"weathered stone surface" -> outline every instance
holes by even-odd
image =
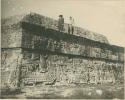
[[[21,54],[21,49],[2,49],[1,54],[2,54],[1,57],[1,81],[2,79],[1,83],[1,87],[5,87],[7,86],[11,88],[17,87],[19,83],[19,76],[21,64],[22,55]]]
[[[67,33],[67,24],[65,24],[65,28],[64,32],[58,32],[57,25],[57,21],[47,17],[38,14],[32,13],[31,14],[13,17],[6,19],[2,21],[2,77],[3,83],[2,81],[2,86],[16,87],[20,85],[38,84],[55,85],[60,84],[64,85],[75,84],[81,84],[86,83],[84,84],[95,83],[93,84],[116,83],[123,82],[124,78],[123,70],[124,68],[124,49],[125,48],[109,44],[107,39],[105,36],[98,34],[76,27],[75,26],[75,31],[73,35]]]
[[[50,28],[48,29],[53,29],[58,31],[57,25],[58,21],[48,17],[44,16],[34,13],[32,13],[28,14],[26,16],[26,14],[18,16],[11,17],[7,19],[2,20],[2,25],[9,26],[14,25],[12,24],[17,24],[19,22],[25,22],[30,24],[39,25],[45,27],[46,29]],[[108,41],[106,37],[101,34],[95,33],[85,29],[78,27],[75,26],[74,29],[74,35],[84,37],[92,40],[97,41],[104,43],[108,43]],[[64,33],[67,33],[68,35],[68,23],[65,23],[64,26]]]
[[[49,51],[59,53],[74,55],[82,56],[87,57],[91,57],[103,59],[107,59],[117,61],[124,61],[124,55],[123,57],[124,49],[121,47],[115,46],[107,44],[103,44],[99,42],[97,42],[83,38],[76,37],[71,35],[60,34],[56,34],[53,32],[49,31],[49,33],[46,29],[45,33],[41,33],[41,35],[35,35],[35,33],[33,34],[30,33],[31,31],[23,29],[23,37],[22,46],[23,48],[32,49],[38,50],[38,49],[42,51]],[[54,33],[55,38],[52,36]]]
[[[20,23],[16,23],[18,24],[9,25],[11,26],[7,25],[2,25],[1,30],[2,28],[1,33],[2,31],[1,38],[1,47],[4,48],[12,48],[17,47],[15,48],[20,47],[21,47],[22,35],[22,29]]]
[[[63,85],[70,84],[79,84],[83,83],[86,84],[90,83],[99,84],[110,83],[123,82],[123,80],[124,74],[123,76],[124,70],[123,72],[124,67],[122,63],[119,63],[107,62],[99,60],[91,59],[85,59],[81,58],[58,55],[56,55],[46,54],[46,58],[45,56],[45,52],[43,56],[43,54],[37,54],[37,57],[35,57],[29,56],[28,61],[23,60],[23,68],[27,70],[23,71],[26,73],[24,76],[23,80],[24,84],[27,84],[31,82],[35,84],[39,83],[39,82],[43,83],[52,82],[55,80],[57,81],[55,82],[60,82],[60,84],[63,83]],[[43,67],[41,67],[41,62],[42,64]],[[37,60],[33,60],[37,58],[38,58]],[[42,63],[44,61],[47,63]],[[41,69],[42,70],[44,71],[42,73]],[[44,68],[46,68],[47,69],[42,69]],[[43,59],[41,60],[40,60],[41,58]],[[30,55],[32,55],[31,53]],[[36,55],[35,53],[34,55]],[[40,57],[41,55],[42,57]],[[44,67],[45,66],[47,67]]]

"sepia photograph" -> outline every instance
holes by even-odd
[[[0,99],[77,99],[110,100],[125,100],[124,83],[124,75],[125,46],[125,0],[1,0],[1,49],[0,86]]]

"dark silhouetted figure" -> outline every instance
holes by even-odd
[[[64,20],[63,15],[59,15],[58,24],[58,28],[61,33],[64,29]]]

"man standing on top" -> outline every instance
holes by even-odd
[[[61,33],[64,29],[64,20],[63,15],[59,15],[58,24],[58,28]]]
[[[68,29],[68,33],[69,33],[73,34],[74,30],[74,20],[70,15],[69,20]]]

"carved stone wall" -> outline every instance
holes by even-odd
[[[2,65],[1,70],[2,74],[2,87],[8,86],[13,88],[14,87],[33,84],[34,85],[40,84],[49,85],[58,85],[81,84],[91,84],[89,83],[97,84],[118,83],[123,82],[124,78],[124,72],[123,74],[124,64],[124,49],[125,48],[109,44],[107,39],[105,36],[91,32],[81,28],[75,26],[75,31],[73,35],[67,33],[67,24],[65,24],[65,28],[64,32],[60,32],[56,29],[57,21],[47,17],[32,13],[24,16],[18,16],[9,18],[2,21]]]
[[[24,48],[38,50],[49,51],[58,53],[74,55],[86,57],[90,57],[102,59],[108,60],[119,61],[124,61],[124,48],[112,45],[100,43],[101,42],[96,42],[91,40],[85,39],[87,38],[82,38],[70,35],[57,33],[50,30],[45,30],[40,33],[40,30],[38,34],[34,31],[31,31],[25,28],[24,27],[23,32],[22,47]]]
[[[124,67],[122,63],[117,63],[101,61],[101,60],[90,59],[86,59],[64,55],[58,55],[46,53],[41,54],[27,51],[23,51],[25,56],[23,60],[23,72],[25,73],[23,79],[23,83],[26,85],[31,84],[29,83],[36,84],[38,83],[45,84],[53,83],[54,79],[55,80],[57,81],[52,85],[56,85],[58,83],[63,85],[70,84],[78,84],[82,83],[87,84],[92,83],[97,84],[114,83],[119,82],[123,82],[123,79]]]

